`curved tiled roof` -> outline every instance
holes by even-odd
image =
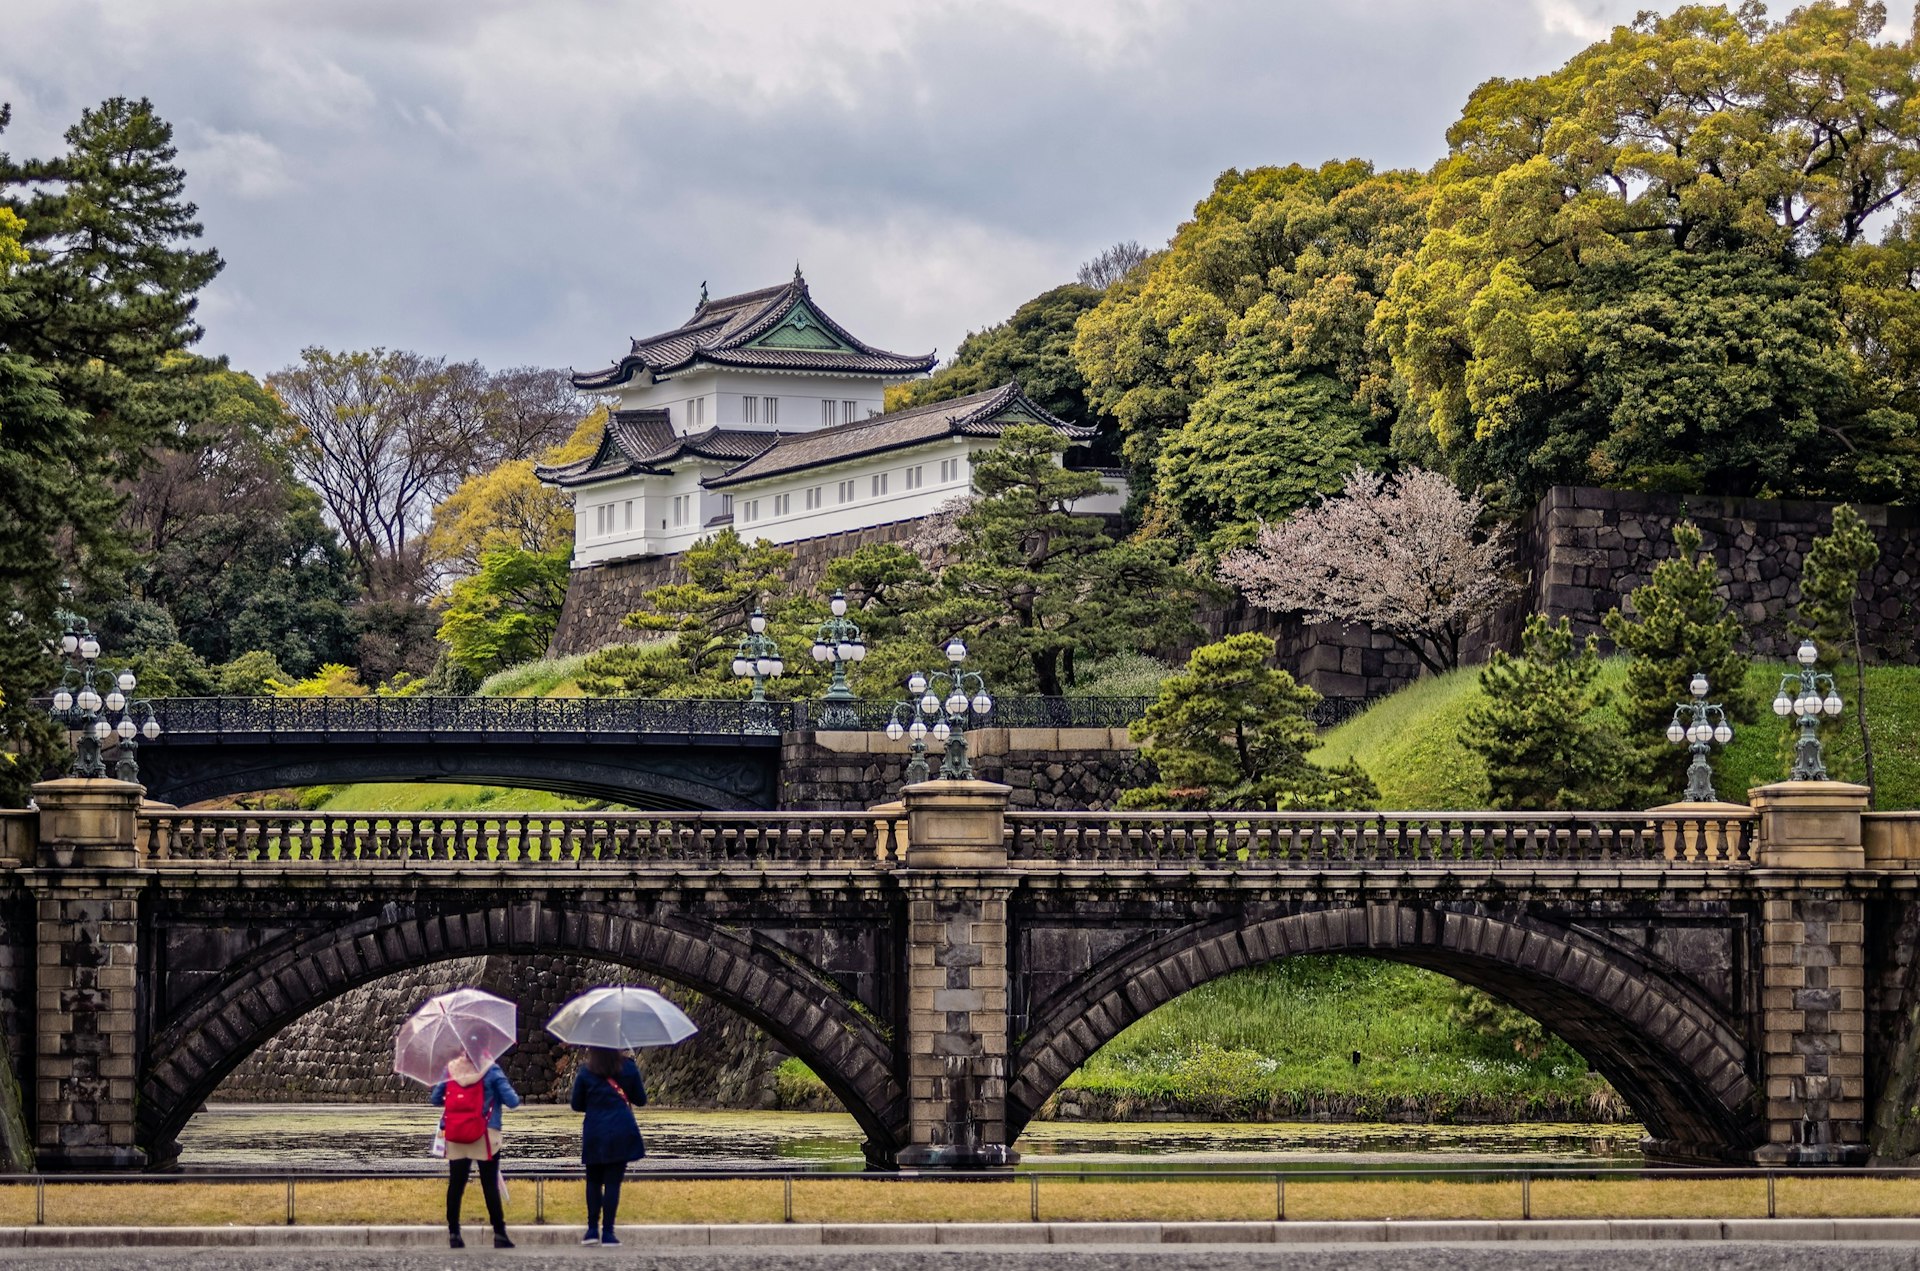
[[[852,336],[814,303],[804,280],[797,271],[792,282],[715,300],[703,300],[689,320],[674,330],[632,341],[628,354],[605,370],[573,373],[573,384],[580,389],[609,388],[628,382],[641,368],[662,376],[702,362],[735,368],[879,375],[901,378],[924,373],[934,365],[934,355],[905,355],[872,347]],[[774,331],[802,303],[842,348],[822,349],[754,346],[752,342]]]
[[[535,468],[538,479],[565,487],[584,485],[631,475],[664,472],[667,464],[685,459],[735,463],[752,457],[776,441],[775,433],[715,427],[688,436],[674,433],[664,409],[612,411],[598,448],[591,457],[570,464]]]
[[[743,463],[702,483],[711,488],[720,488],[957,436],[997,437],[1016,423],[1045,424],[1074,442],[1090,440],[1098,429],[1068,424],[1030,400],[1015,381],[996,389],[908,408],[853,423],[782,436]]]

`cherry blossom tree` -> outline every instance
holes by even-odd
[[[1264,525],[1254,545],[1231,552],[1222,562],[1219,575],[1263,609],[1300,614],[1304,621],[1363,624],[1392,638],[1435,674],[1459,666],[1461,641],[1473,619],[1492,611],[1518,589],[1508,573],[1509,544],[1505,527],[1482,533],[1480,498],[1463,496],[1447,476],[1416,468],[1389,478],[1357,466],[1346,478],[1342,492],[1279,523]]]

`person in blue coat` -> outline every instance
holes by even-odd
[[[498,1064],[490,1064],[483,1073],[464,1057],[457,1057],[448,1066],[449,1080],[465,1088],[481,1084],[488,1129],[477,1143],[446,1143],[449,1178],[446,1208],[450,1247],[464,1248],[461,1232],[461,1209],[472,1161],[478,1160],[481,1185],[497,1249],[514,1247],[507,1234],[499,1185],[499,1155],[503,1145],[502,1110],[519,1107],[522,1100]],[[445,1107],[448,1081],[444,1080],[432,1088],[429,1101],[435,1106]]]
[[[580,1243],[587,1245],[618,1245],[615,1226],[620,1191],[627,1164],[644,1156],[644,1144],[632,1110],[646,1103],[646,1093],[637,1065],[631,1057],[609,1048],[589,1047],[573,1081],[570,1102],[572,1109],[582,1113],[582,1158],[586,1174],[587,1231]]]

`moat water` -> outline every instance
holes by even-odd
[[[1621,1124],[1516,1124],[1476,1126],[1339,1123],[1218,1124],[1190,1122],[1098,1123],[1059,1121],[1033,1123],[1015,1144],[1025,1166],[1047,1170],[1152,1168],[1243,1169],[1347,1167],[1388,1170],[1438,1166],[1637,1165],[1641,1127]],[[420,1105],[211,1105],[193,1118],[182,1134],[181,1166],[189,1170],[316,1169],[439,1169],[442,1163],[428,1154],[439,1111]],[[645,1110],[638,1113],[649,1153],[638,1169],[861,1169],[860,1133],[852,1117],[842,1114]],[[579,1117],[558,1105],[527,1105],[506,1115],[507,1157],[527,1162],[578,1163]]]

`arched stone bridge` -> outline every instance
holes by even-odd
[[[863,702],[830,710],[824,702],[584,698],[360,697],[356,698],[186,698],[154,700],[161,736],[138,746],[140,778],[153,800],[180,805],[262,790],[359,782],[451,782],[539,789],[649,809],[769,809],[789,806],[862,807],[882,801],[898,786],[906,748],[881,737],[893,703]],[[1044,792],[1047,771],[1067,761],[1090,789],[1072,807],[1111,797],[1112,790],[1139,780],[1126,725],[1145,711],[1145,699],[1010,698],[999,701],[988,719],[999,745],[975,748],[989,774]]]
[[[1757,809],[1635,814],[1008,814],[1004,787],[939,781],[909,789],[904,813],[377,816],[137,811],[138,788],[107,781],[56,781],[38,786],[39,812],[0,815],[10,860],[0,876],[7,974],[33,973],[8,987],[12,1054],[44,1167],[131,1167],[170,1160],[176,1134],[227,1072],[285,1024],[354,986],[426,962],[479,953],[578,950],[708,993],[764,1028],[821,1075],[861,1124],[874,1166],[1007,1163],[1023,1126],[1086,1056],[1157,1006],[1219,975],[1299,953],[1349,953],[1407,961],[1478,986],[1531,1014],[1582,1052],[1632,1104],[1660,1155],[1699,1160],[1822,1163],[1865,1159],[1871,1105],[1912,1103],[1909,1024],[1920,820],[1911,814],[1865,815],[1859,787],[1810,782],[1761,790]]]

